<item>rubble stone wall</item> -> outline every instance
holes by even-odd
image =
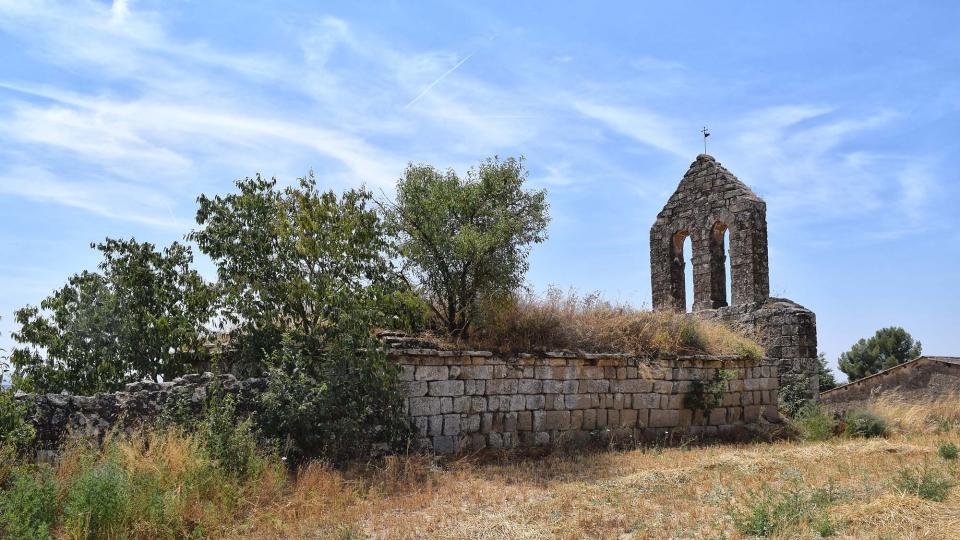
[[[76,436],[101,438],[114,428],[124,431],[132,430],[153,419],[169,405],[176,404],[185,408],[185,413],[200,414],[212,385],[216,384],[223,392],[237,396],[241,409],[266,387],[262,379],[237,380],[233,375],[214,375],[206,373],[188,375],[163,383],[139,382],[126,385],[125,391],[84,396],[61,394],[30,394],[18,393],[15,399],[28,405],[28,417],[37,429],[37,441],[40,448],[47,450],[55,448],[65,437]]]
[[[624,355],[597,355],[568,353],[526,354],[510,360],[485,351],[444,351],[422,349],[391,352],[400,367],[408,412],[415,426],[417,448],[443,453],[492,448],[582,445],[613,440],[653,441],[671,442],[687,436],[729,439],[742,439],[764,430],[769,421],[777,421],[777,367],[771,360],[754,360],[731,357],[673,357],[641,358]],[[728,369],[734,377],[723,384],[720,404],[708,411],[688,409],[686,397],[695,391],[697,381],[710,383],[719,369]]]

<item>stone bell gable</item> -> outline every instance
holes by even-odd
[[[818,391],[816,323],[813,312],[790,300],[770,297],[766,213],[766,204],[751,189],[711,156],[701,153],[690,166],[675,191],[657,217],[650,231],[650,251],[653,306],[655,310],[686,311],[686,272],[691,271],[694,290],[692,310],[698,317],[720,320],[753,337],[765,348],[768,356],[777,361],[781,388],[790,385],[806,388],[805,393],[814,398]],[[688,238],[691,242],[692,261],[688,270],[682,247]],[[730,260],[730,295],[726,290],[727,256]],[[729,254],[725,253],[724,238],[728,234]]]
[[[731,304],[739,305],[765,301],[769,295],[769,277],[767,247],[766,204],[751,189],[709,155],[700,154],[690,166],[676,190],[658,215],[650,234],[651,273],[654,309],[686,311],[685,271],[693,271],[694,299],[693,310],[713,309],[727,306],[726,275],[726,258],[731,257]],[[692,242],[692,268],[688,270],[683,258],[683,244],[688,237]],[[730,254],[725,254],[724,233],[729,234]]]

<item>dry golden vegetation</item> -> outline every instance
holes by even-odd
[[[580,296],[572,291],[566,293],[556,288],[551,288],[546,295],[525,294],[507,299],[487,307],[470,344],[475,347],[503,351],[545,351],[565,349],[589,352],[623,352],[642,354],[662,352],[684,354],[728,354],[761,357],[764,353],[757,343],[716,322],[702,320],[682,313],[654,312],[604,300],[599,294]]]
[[[79,445],[70,448],[53,470],[64,514],[51,531],[58,537],[82,537],[90,524],[69,520],[71,506],[86,504],[102,510],[100,536],[152,538],[192,535],[231,538],[747,538],[753,533],[775,538],[947,538],[960,536],[960,489],[950,489],[959,476],[956,457],[943,449],[960,443],[960,399],[915,406],[886,398],[873,405],[872,413],[885,419],[890,431],[886,438],[838,437],[819,442],[787,441],[767,443],[596,451],[570,455],[552,454],[535,457],[508,454],[478,455],[447,459],[419,455],[395,457],[338,470],[316,461],[301,467],[297,475],[286,476],[278,461],[263,457],[246,459],[245,473],[230,474],[213,465],[194,437],[172,430],[129,440],[112,440],[101,453]],[[102,527],[111,512],[124,512],[123,528]]]
[[[274,503],[258,507],[248,518],[246,533],[269,537],[498,538],[745,538],[751,530],[765,531],[773,538],[947,538],[960,536],[960,496],[948,486],[959,477],[956,462],[938,455],[938,447],[960,441],[960,399],[924,406],[883,400],[872,411],[888,420],[892,433],[886,438],[836,438],[822,442],[789,441],[731,446],[638,449],[528,458],[506,455],[439,461],[423,456],[392,458],[381,464],[339,471],[314,465],[304,470],[292,488],[291,494]],[[901,477],[922,478],[926,475],[947,485],[945,501],[930,500],[904,486]]]

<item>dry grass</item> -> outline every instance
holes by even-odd
[[[56,467],[56,476],[66,485],[94,463],[118,463],[132,483],[131,496],[163,492],[174,528],[158,528],[159,522],[135,518],[121,536],[140,538],[169,537],[193,533],[218,538],[495,538],[747,538],[731,516],[748,510],[760,493],[831,493],[831,501],[818,510],[838,538],[947,538],[960,530],[960,488],[956,488],[940,503],[901,493],[893,481],[900,469],[932,468],[957,480],[958,466],[937,456],[938,442],[960,443],[960,398],[918,406],[887,397],[872,405],[873,412],[884,416],[894,428],[891,437],[867,439],[837,438],[822,442],[785,442],[679,448],[654,448],[533,457],[499,454],[443,459],[422,455],[394,457],[339,470],[318,462],[310,463],[289,479],[275,466],[240,481],[215,472],[193,437],[176,432],[149,433],[148,438],[110,442],[108,452],[98,453],[80,446],[70,449]],[[820,522],[800,520],[772,533],[773,538],[816,538]],[[150,500],[131,500],[134,514],[142,515]],[[67,528],[57,527],[55,536],[72,537]]]
[[[488,307],[470,344],[479,348],[503,351],[546,351],[566,349],[588,352],[623,352],[645,354],[661,352],[683,354],[729,354],[759,357],[765,354],[757,343],[716,322],[706,321],[684,314],[668,312],[653,312],[607,301],[598,294],[580,296],[572,291],[566,293],[556,288],[550,288],[546,295],[525,294]]]
[[[954,428],[946,431],[937,419],[944,410],[954,417],[960,415],[960,400],[920,407],[881,401],[874,412],[908,415],[888,418],[899,429],[888,439],[835,439],[818,443],[788,442],[664,449],[655,448],[524,459],[509,455],[463,458],[444,462],[423,456],[393,458],[381,464],[340,471],[314,465],[302,472],[289,495],[255,510],[242,534],[273,538],[297,537],[344,538],[357,537],[400,538],[744,538],[731,519],[731,509],[745,510],[747,502],[763,491],[825,490],[836,498],[822,510],[839,538],[946,538],[960,530],[960,497],[955,489],[944,502],[934,502],[899,493],[892,480],[903,467],[934,467],[957,479],[957,467],[937,458],[937,443],[945,441],[960,442],[960,433]],[[802,523],[774,533],[775,538],[817,538],[814,523]]]

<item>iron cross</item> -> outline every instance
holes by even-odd
[[[703,133],[704,141],[704,154],[708,153],[707,152],[707,139],[710,135],[708,129],[704,126],[702,130],[700,131]]]

